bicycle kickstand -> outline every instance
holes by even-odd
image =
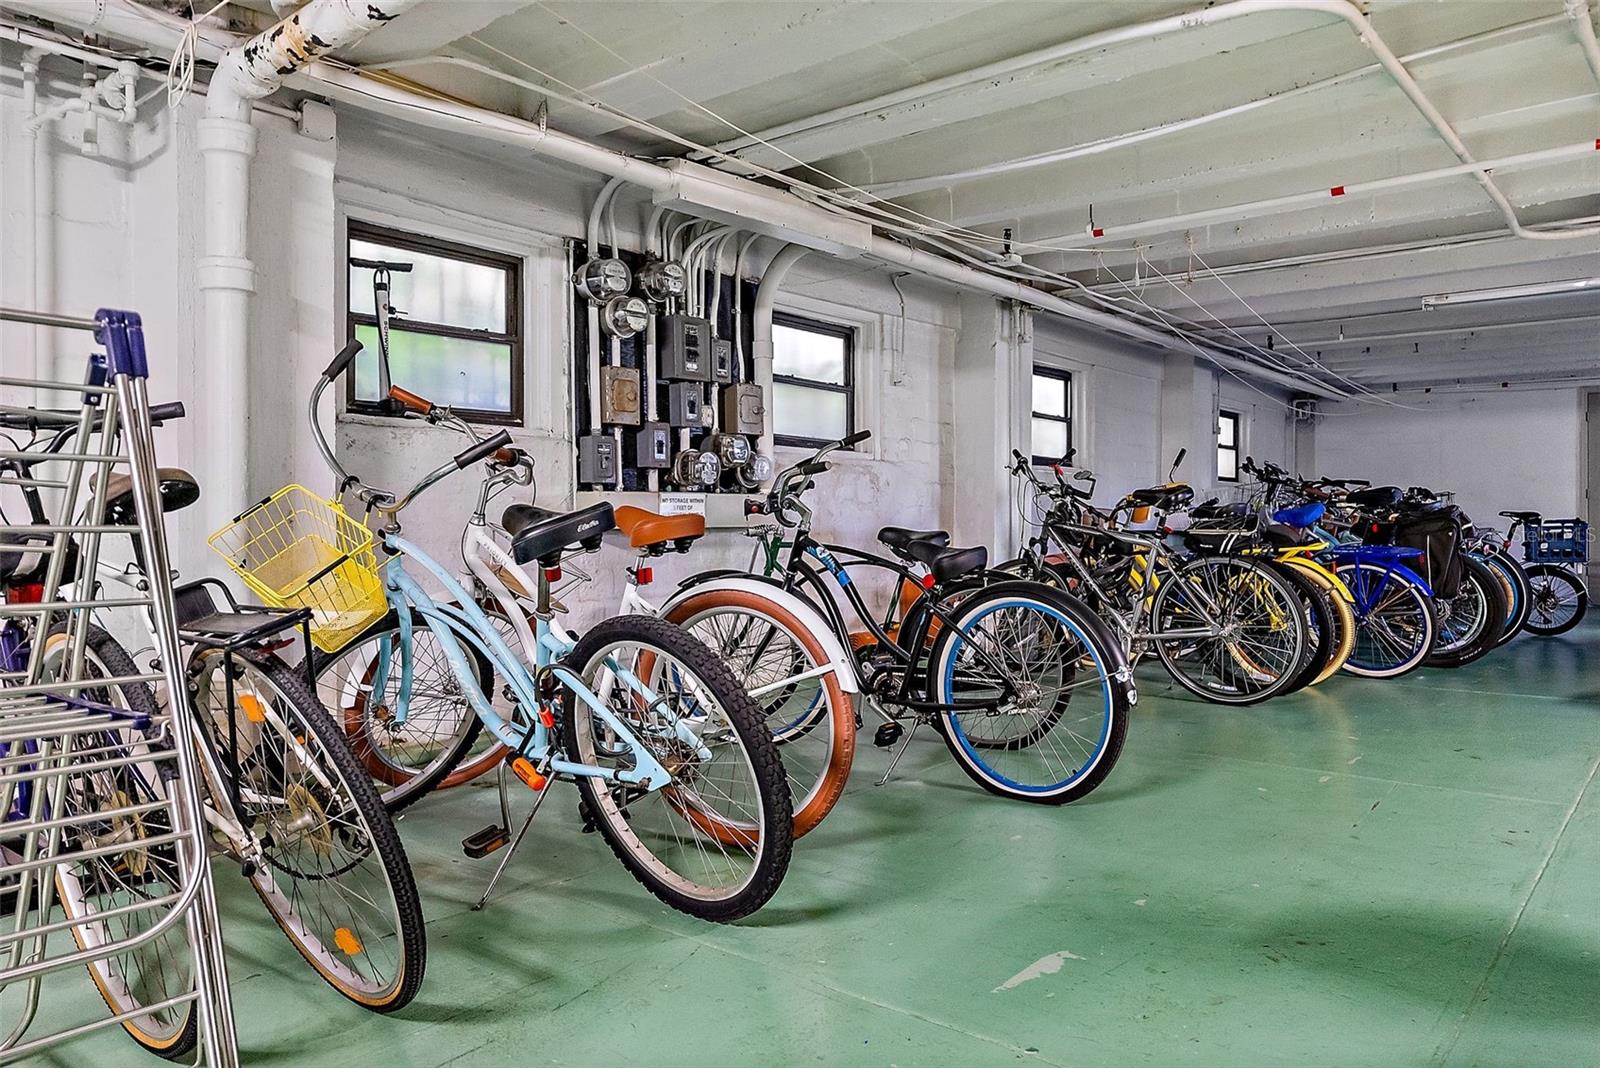
[[[911,743],[921,725],[920,717],[913,720],[911,728],[906,732],[904,737],[894,754],[888,767],[882,777],[876,781],[875,786],[883,786],[888,782],[899,762]]]
[[[472,911],[481,911],[487,904],[500,878],[528,832],[553,783],[548,777],[548,756],[536,770],[544,784],[537,789],[530,811],[515,835],[503,849],[503,854],[482,895],[472,907]],[[502,827],[510,828],[510,806],[507,787],[507,772],[510,762],[501,762],[498,771],[498,784],[502,817]]]

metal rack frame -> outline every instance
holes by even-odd
[[[146,389],[147,367],[141,321],[134,312],[101,309],[92,320],[0,308],[0,320],[92,333],[103,351],[90,356],[84,382],[66,382],[0,377],[0,389],[32,392],[36,406],[0,405],[0,412],[74,430],[73,442],[42,465],[30,463],[17,475],[0,476],[0,487],[30,487],[58,501],[48,525],[0,525],[0,535],[32,535],[40,540],[24,546],[0,540],[0,553],[39,554],[45,570],[39,599],[1,603],[0,650],[0,838],[15,847],[0,854],[0,991],[21,988],[16,1020],[0,1021],[0,1063],[15,1060],[68,1040],[187,1003],[197,1015],[199,1062],[217,1068],[235,1068],[238,1054],[209,860],[201,774],[185,700],[171,700],[155,715],[88,694],[122,694],[160,682],[170,696],[186,694]],[[103,992],[117,956],[179,931],[191,964],[189,990],[160,1002],[34,1035],[46,975],[86,965]],[[108,854],[146,859],[158,849],[173,857],[178,876],[167,893],[76,916],[57,910],[57,887],[74,860]],[[146,609],[154,625],[159,671],[109,675],[92,670],[85,656],[90,623],[97,609]],[[95,571],[106,534],[137,536],[148,565],[148,588],[136,596],[103,597]],[[135,502],[136,526],[106,523],[106,487],[119,466],[129,473]],[[107,779],[145,773],[155,785],[144,802],[118,790],[107,803],[76,811]],[[112,918],[142,920],[144,928],[113,937],[103,934]],[[0,459],[37,461],[40,454],[0,449]],[[64,658],[54,667],[46,651],[64,643]],[[105,835],[109,821],[120,821],[121,835]],[[37,477],[33,466],[48,466],[53,477]]]

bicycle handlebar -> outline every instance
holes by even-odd
[[[501,430],[490,438],[477,442],[453,457],[453,462],[458,470],[464,469],[481,460],[495,457],[503,451],[510,453],[509,447],[511,439],[507,431]]]
[[[352,339],[339,351],[323,373],[323,377],[331,379],[344,372],[364,347],[359,340]]]

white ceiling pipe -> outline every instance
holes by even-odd
[[[1330,203],[1344,198],[1436,183],[1463,176],[1475,175],[1482,170],[1511,171],[1534,168],[1575,159],[1600,158],[1600,139],[1446,167],[1335,186],[1170,216],[1088,228],[1090,241],[1124,241],[1130,238],[1175,232],[1219,222],[1231,222],[1291,211],[1313,204]],[[1066,234],[1041,241],[1081,240],[1082,234]]]
[[[673,191],[701,180],[689,170],[676,171],[604,148],[545,126],[481,108],[423,95],[384,79],[323,63],[311,63],[287,77],[293,87],[321,93],[416,125],[481,137],[518,147],[579,168],[616,177],[651,192]],[[1181,339],[1109,313],[1091,309],[1037,289],[909,247],[874,234],[869,236],[866,255],[919,274],[1017,301],[1089,327],[1169,351],[1190,354],[1193,349]],[[753,201],[768,211],[784,207],[783,226],[801,230],[812,224],[825,232],[837,228],[841,218],[764,186],[749,184]],[[1284,373],[1209,347],[1200,354],[1220,366],[1290,389],[1337,399],[1344,394],[1314,380]],[[185,23],[152,12],[149,19],[140,14],[118,31],[121,37],[156,47],[170,47]],[[720,175],[718,182],[709,182],[708,198],[726,193],[732,178]],[[215,36],[201,41],[200,55],[216,54]]]
[[[1588,65],[1596,80],[1600,83],[1600,39],[1597,39],[1590,0],[1564,0],[1565,11],[1574,28]]]
[[[277,91],[287,74],[314,61],[320,53],[354,43],[395,16],[416,5],[420,0],[313,0],[302,9],[258,35],[230,48],[222,57],[208,87],[204,118],[198,123],[198,142],[203,161],[205,188],[203,254],[196,270],[204,305],[201,381],[211,422],[208,453],[209,516],[217,526],[236,513],[252,491],[248,468],[248,425],[249,307],[256,282],[248,245],[250,173],[256,138],[250,120],[251,102]]]

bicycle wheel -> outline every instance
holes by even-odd
[[[928,659],[929,700],[946,707],[935,720],[955,761],[972,780],[997,795],[1044,804],[1063,804],[1085,797],[1106,779],[1119,757],[1126,736],[1128,711],[1134,698],[1131,672],[1119,645],[1097,617],[1068,595],[1033,582],[1009,580],[973,592],[954,611],[952,625],[944,627]]]
[[[1572,570],[1557,564],[1529,564],[1526,568],[1530,591],[1530,611],[1526,625],[1527,631],[1542,636],[1559,635],[1573,628],[1584,616],[1589,601],[1585,585]]]
[[[699,918],[726,922],[751,914],[773,896],[787,869],[792,849],[794,816],[783,765],[760,708],[739,685],[726,665],[678,626],[652,616],[623,616],[607,620],[588,630],[564,660],[673,777],[669,784],[653,791],[586,776],[577,780],[585,811],[629,873],[665,904]],[[632,753],[593,711],[567,690],[562,703],[565,749],[570,759],[615,772],[632,765]],[[627,671],[650,691],[643,696],[618,674]]]
[[[322,978],[347,998],[377,1012],[392,1012],[409,1003],[421,985],[426,961],[424,922],[412,872],[392,821],[343,733],[315,700],[301,671],[272,656],[251,651],[234,653],[233,716],[228,706],[223,653],[203,649],[192,658],[188,670],[197,720],[223,771],[237,778],[216,786],[236,795],[235,814],[251,840],[243,862],[245,874],[279,926]]]
[[[816,827],[842,796],[852,766],[856,734],[854,708],[835,671],[818,672],[831,664],[825,648],[799,619],[777,602],[748,591],[711,589],[693,594],[673,605],[663,617],[685,629],[728,665],[753,696],[778,747],[789,784],[797,839]]]
[[[1260,562],[1236,556],[1210,556],[1187,561],[1163,579],[1151,606],[1154,634],[1183,634],[1154,641],[1157,655],[1177,683],[1198,696],[1217,703],[1241,705],[1262,701],[1281,694],[1297,679],[1308,638],[1303,605],[1289,582]]]
[[[332,654],[318,653],[313,662],[318,698],[343,726],[355,755],[375,782],[383,804],[391,813],[400,811],[458,773],[465,760],[478,758],[488,746],[480,743],[481,723],[447,658],[437,635],[419,611],[411,610],[411,642],[403,643],[398,613],[391,612],[347,646]],[[478,651],[463,643],[482,692],[492,693],[490,663]],[[409,662],[411,673],[410,693],[400,718],[402,672]],[[374,695],[378,672],[387,665],[383,695]]]
[[[78,948],[85,951],[137,938],[150,930],[163,914],[153,903],[181,892],[184,884],[175,845],[145,846],[143,842],[170,834],[175,828],[170,805],[152,766],[131,763],[70,778],[63,799],[64,814],[73,821],[60,846],[65,859],[54,870],[58,898]],[[145,1050],[170,1060],[186,1059],[196,1046],[198,1033],[193,1001],[165,1004],[195,989],[184,927],[180,923],[142,943],[87,964],[94,985],[114,1015],[128,1014],[121,1027]],[[105,630],[90,625],[85,642],[84,675],[102,678],[139,674],[131,656]],[[88,759],[122,752],[132,757],[151,742],[128,730],[109,729],[74,736],[74,748]],[[86,698],[153,718],[161,711],[148,686],[126,683],[84,691]],[[47,639],[46,666],[65,655],[67,639],[61,623]],[[88,855],[107,846],[125,847],[113,852]]]
[[[1414,582],[1386,566],[1369,562],[1341,561],[1335,565],[1336,573],[1351,590],[1356,602],[1357,624],[1356,650],[1342,669],[1354,675],[1373,678],[1392,678],[1401,676],[1421,666],[1435,643],[1437,627],[1431,598]]]
[[[1474,661],[1496,646],[1503,629],[1506,612],[1500,577],[1485,563],[1473,557],[1464,557],[1463,570],[1456,595],[1449,598],[1436,598],[1434,607],[1440,634],[1425,663],[1432,667],[1453,668]]]
[[[1323,591],[1300,571],[1274,561],[1270,566],[1296,591],[1303,607],[1303,620],[1306,627],[1307,638],[1300,668],[1282,694],[1294,693],[1312,684],[1321,674],[1335,652],[1336,635],[1332,609]]]
[[[1508,597],[1508,610],[1506,624],[1497,644],[1504,645],[1523,631],[1532,608],[1528,578],[1521,563],[1506,553],[1492,550],[1484,555],[1485,562],[1501,576]]]
[[[1281,561],[1318,586],[1324,594],[1324,602],[1328,606],[1336,633],[1335,646],[1312,685],[1318,685],[1339,672],[1354,652],[1356,639],[1357,623],[1347,590],[1343,589],[1336,578],[1317,564],[1290,557]]]

